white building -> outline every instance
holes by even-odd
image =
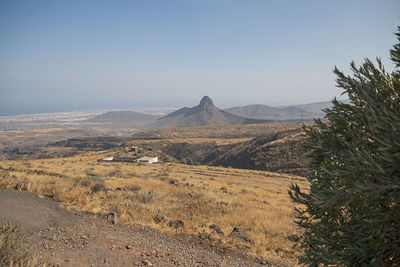
[[[103,161],[113,161],[114,159],[114,157],[109,157],[107,158],[101,160]]]
[[[148,157],[144,156],[146,157],[142,157],[138,159],[137,160],[138,163],[154,163],[158,162],[158,157]]]
[[[127,162],[146,163],[154,163],[158,162],[158,157],[149,157],[145,156],[145,157],[138,158],[122,157],[109,157],[98,161],[115,162]]]

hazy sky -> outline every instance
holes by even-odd
[[[246,0],[239,1],[201,0],[171,0],[113,1],[92,0],[36,1],[0,0],[0,115],[99,108],[146,107],[175,107],[195,105],[203,95],[209,95],[217,106],[226,107],[259,103],[273,106],[331,100],[335,96],[339,96],[341,91],[336,88],[332,71],[335,65],[347,72],[350,60],[360,63],[363,57],[382,57],[387,69],[392,69],[388,51],[396,41],[393,34],[400,23],[400,0],[325,1],[317,0],[292,1]]]

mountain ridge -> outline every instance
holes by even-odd
[[[198,105],[190,108],[184,107],[165,116],[161,118],[155,123],[151,125],[151,128],[163,128],[186,127],[191,126],[214,125],[246,124],[257,123],[262,123],[271,122],[271,120],[255,119],[239,116],[218,108],[214,105],[213,101],[209,96],[204,96]]]
[[[320,117],[320,114],[315,113],[306,111],[300,108],[295,106],[281,107],[273,107],[261,104],[253,104],[249,105],[224,109],[227,111],[236,115],[256,119],[284,120],[309,120],[315,118]]]
[[[147,114],[143,113],[134,111],[109,111],[88,119],[81,122],[86,123],[97,123],[114,125],[141,128],[156,121],[162,116]]]

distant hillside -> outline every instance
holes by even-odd
[[[211,125],[202,126],[184,127],[168,129],[160,129],[136,133],[132,135],[132,140],[156,140],[175,139],[212,138],[227,139],[248,138],[252,138],[261,134],[267,134],[301,127],[304,122],[299,122],[275,122],[252,124],[243,124],[215,126]]]
[[[306,111],[300,108],[294,106],[278,108],[272,107],[265,105],[257,104],[259,105],[249,105],[241,107],[234,107],[225,110],[234,114],[245,117],[256,119],[284,120],[309,120],[313,118],[318,117],[315,113]]]
[[[96,116],[86,120],[82,122],[86,123],[97,123],[117,125],[137,127],[139,128],[145,125],[150,124],[158,120],[162,116],[146,114],[138,112],[132,111],[111,111]]]
[[[82,150],[98,151],[110,149],[118,147],[122,145],[126,141],[130,139],[126,137],[99,136],[97,137],[90,136],[86,136],[88,137],[71,138],[61,141],[51,143],[46,146],[51,147],[63,147],[74,148]]]
[[[171,140],[163,140],[159,142],[152,142],[142,146],[152,151],[158,151],[160,155],[164,155],[162,158],[166,158],[165,155],[181,162],[191,164],[198,164],[228,167],[276,172],[289,173],[304,176],[307,172],[306,156],[298,150],[298,146],[300,145],[304,138],[301,128],[291,130],[258,136],[247,141],[223,145],[219,145],[214,141],[209,141],[198,143],[184,142],[171,142]]]
[[[208,96],[204,96],[198,105],[192,108],[184,107],[161,118],[156,122],[149,127],[154,128],[165,128],[188,127],[192,126],[213,125],[222,125],[243,124],[262,123],[271,122],[268,120],[263,120],[247,118],[235,115],[226,111],[220,109],[214,106],[213,101]]]
[[[225,110],[227,111],[240,116],[257,119],[284,120],[282,121],[301,120],[311,120],[315,118],[322,118],[326,115],[322,110],[327,108],[331,108],[333,105],[331,101],[324,102],[320,102],[305,104],[285,106],[272,107],[265,105],[249,105],[241,107],[234,107]],[[349,104],[350,100],[341,100],[341,102]]]
[[[303,141],[305,136],[299,123],[289,122],[277,122],[269,124],[256,124],[251,126],[259,125],[268,126],[264,128],[259,128],[258,135],[252,131],[246,133],[245,131],[240,135],[235,134],[232,136],[227,135],[225,138],[237,137],[229,140],[232,142],[221,142],[223,139],[214,138],[193,139],[189,138],[183,133],[177,133],[175,129],[158,131],[148,136],[152,141],[146,141],[146,139],[139,139],[147,136],[138,135],[134,135],[135,141],[130,141],[135,144],[139,144],[150,151],[159,153],[163,160],[177,161],[189,164],[198,164],[248,169],[287,173],[303,176],[307,174],[307,164],[305,154],[297,149]],[[199,136],[204,136],[203,133],[208,131],[208,126],[200,126],[202,127],[182,128],[189,132],[192,131],[197,132]],[[224,126],[231,130],[236,131],[230,126]],[[240,139],[239,136],[251,138],[246,138]],[[274,127],[275,123],[279,127]]]
[[[248,141],[241,143],[230,148],[223,154],[208,162],[208,164],[213,165],[231,166],[237,168],[263,170],[275,172],[279,172],[290,173],[298,175],[305,176],[307,172],[306,156],[298,149],[304,138],[301,128],[297,129],[280,132],[274,134],[262,135]]]
[[[322,109],[328,108],[332,107],[332,103],[331,101],[328,101],[324,102],[318,102],[314,103],[304,104],[290,106],[288,107],[293,107],[301,109],[308,112],[315,113],[322,113]]]
[[[290,107],[294,107],[299,108],[305,111],[317,114],[323,115],[322,109],[330,108],[333,106],[332,101],[328,101],[324,102],[320,102],[305,104],[289,106]],[[350,104],[350,100],[348,99],[344,100],[341,100],[339,101],[347,104]]]

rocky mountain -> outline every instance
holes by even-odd
[[[300,108],[295,106],[284,107],[278,108],[280,107],[271,107],[266,105],[257,104],[253,105],[249,105],[241,107],[234,107],[225,110],[236,115],[255,119],[259,119],[280,120],[284,121],[297,120],[309,120],[313,118],[320,117],[315,113],[306,111]]]
[[[140,128],[144,126],[152,123],[158,120],[161,116],[156,115],[146,114],[134,111],[111,111],[104,113],[83,121],[85,123],[93,123],[108,124],[128,127],[128,126]]]
[[[257,123],[263,123],[270,122],[270,120],[267,120],[247,118],[230,113],[224,110],[218,108],[214,106],[212,99],[207,96],[204,96],[198,105],[192,108],[184,107],[161,118],[156,122],[149,127],[154,128],[167,128],[186,127],[191,126],[214,125],[248,124]]]
[[[223,153],[219,155],[214,159],[208,162],[209,165],[224,166],[231,166],[235,168],[251,169],[290,173],[302,176],[306,175],[307,171],[307,161],[305,155],[298,148],[303,141],[305,136],[301,128],[279,132],[273,134],[261,135],[256,137],[251,140],[232,146]]]

